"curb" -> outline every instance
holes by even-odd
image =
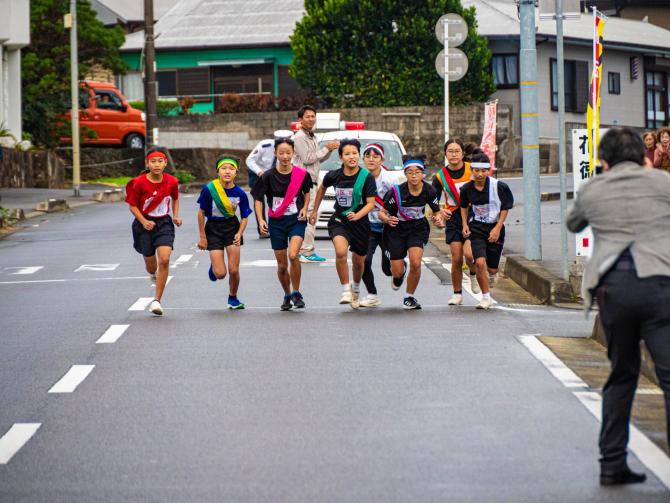
[[[659,383],[651,356],[643,340],[640,347],[641,357],[641,374],[657,385],[659,385]],[[595,318],[591,338],[606,348],[608,345],[599,314],[597,314]]]
[[[541,262],[529,260],[522,256],[518,255],[507,256],[503,272],[525,290],[538,298],[543,304],[575,303],[575,298],[571,287],[568,282],[556,276],[544,269]]]
[[[545,201],[553,201],[560,200],[560,192],[542,192],[541,195],[540,200],[544,202]],[[573,199],[574,197],[574,192],[572,191],[567,191],[566,194],[567,199]]]

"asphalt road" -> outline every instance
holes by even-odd
[[[0,242],[0,348],[0,502],[152,501],[310,501],[528,501],[668,501],[669,492],[632,454],[629,464],[650,474],[646,484],[612,490],[598,487],[597,438],[599,423],[568,388],[553,375],[517,338],[524,335],[586,336],[591,325],[580,312],[532,306],[499,305],[487,313],[474,310],[475,299],[467,294],[465,307],[446,307],[451,288],[425,267],[417,296],[425,309],[408,313],[401,309],[402,292],[393,292],[377,268],[382,307],[359,313],[338,304],[340,289],[333,264],[303,266],[303,289],[308,308],[303,312],[280,313],[281,294],[268,241],[257,240],[251,224],[242,253],[240,298],[249,306],[245,311],[226,311],[227,283],[207,281],[208,254],[195,250],[195,197],[183,198],[185,225],[178,231],[173,262],[180,258],[164,298],[165,317],[128,309],[153,294],[139,257],[131,247],[130,214],[124,204],[96,205],[31,221],[25,229]],[[75,364],[82,373],[73,392],[48,393]],[[18,423],[40,425],[32,437],[11,448],[8,435],[19,433]],[[332,260],[334,254],[328,241],[319,241],[319,252]],[[114,343],[96,343],[103,334]]]

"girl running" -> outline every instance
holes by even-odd
[[[335,248],[337,273],[343,288],[340,304],[350,304],[356,310],[359,306],[360,282],[363,274],[365,257],[367,253],[370,230],[368,214],[374,207],[377,191],[374,177],[365,169],[359,167],[360,153],[360,142],[354,138],[341,141],[338,150],[342,164],[341,168],[327,173],[318,189],[313,210],[310,216],[310,224],[316,224],[318,209],[328,187],[334,187],[336,199],[333,216],[329,219],[328,232]],[[352,269],[353,283],[349,282],[349,273],[347,261],[348,249],[352,252]]]
[[[377,246],[381,249],[381,260],[382,270],[387,276],[391,276],[390,262],[382,247],[383,224],[379,218],[379,212],[383,205],[383,197],[393,186],[391,178],[383,165],[384,157],[384,150],[382,144],[370,143],[363,150],[363,157],[366,168],[374,177],[377,189],[377,196],[375,196],[375,206],[368,216],[370,223],[370,235],[364,265],[364,270],[362,278],[368,292],[367,296],[360,301],[360,307],[376,307],[382,303],[377,296],[377,292],[372,269],[372,262]]]
[[[392,275],[392,288],[397,291],[402,285],[406,270],[405,257],[409,254],[409,273],[407,279],[406,294],[403,303],[403,309],[422,309],[414,295],[420,279],[424,244],[428,242],[430,231],[429,223],[425,217],[425,206],[429,205],[433,212],[432,221],[440,227],[444,227],[444,216],[439,208],[438,194],[433,187],[423,181],[425,166],[423,156],[403,156],[403,167],[408,181],[400,185],[396,185],[384,197],[384,207],[380,212],[380,217],[384,224],[384,247],[390,258]]]
[[[244,309],[246,305],[237,298],[240,277],[239,272],[240,254],[244,234],[251,211],[246,193],[234,183],[239,167],[240,160],[230,155],[224,155],[215,162],[215,168],[218,178],[208,183],[202,190],[198,200],[199,207],[198,216],[199,239],[197,245],[199,249],[209,251],[211,263],[208,273],[211,281],[222,279],[229,273],[229,293],[227,305],[229,309]],[[239,207],[241,220],[234,214]],[[226,253],[228,258],[227,270],[224,258]]]
[[[300,292],[301,268],[299,253],[305,234],[310,191],[313,185],[311,178],[304,169],[292,165],[291,161],[294,155],[294,142],[288,138],[275,139],[274,146],[277,163],[276,167],[264,172],[256,184],[252,193],[255,200],[256,214],[261,232],[270,234],[271,246],[274,251],[278,266],[277,275],[285,294],[280,309],[288,312],[293,308],[300,309],[305,307],[304,299]],[[263,216],[263,197],[266,197],[269,218],[267,223]]]

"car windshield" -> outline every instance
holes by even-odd
[[[371,143],[381,144],[385,152],[385,158],[383,164],[388,170],[402,170],[402,152],[398,143],[392,140],[360,139],[362,152],[367,145]],[[341,162],[336,149],[326,161],[321,162],[319,169],[329,171],[341,168]],[[320,146],[324,146],[329,140],[324,140],[320,142]],[[363,160],[361,155],[360,165],[364,166]]]

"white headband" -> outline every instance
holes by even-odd
[[[475,162],[470,164],[471,168],[475,169],[478,168],[490,168],[490,163],[484,162]]]

